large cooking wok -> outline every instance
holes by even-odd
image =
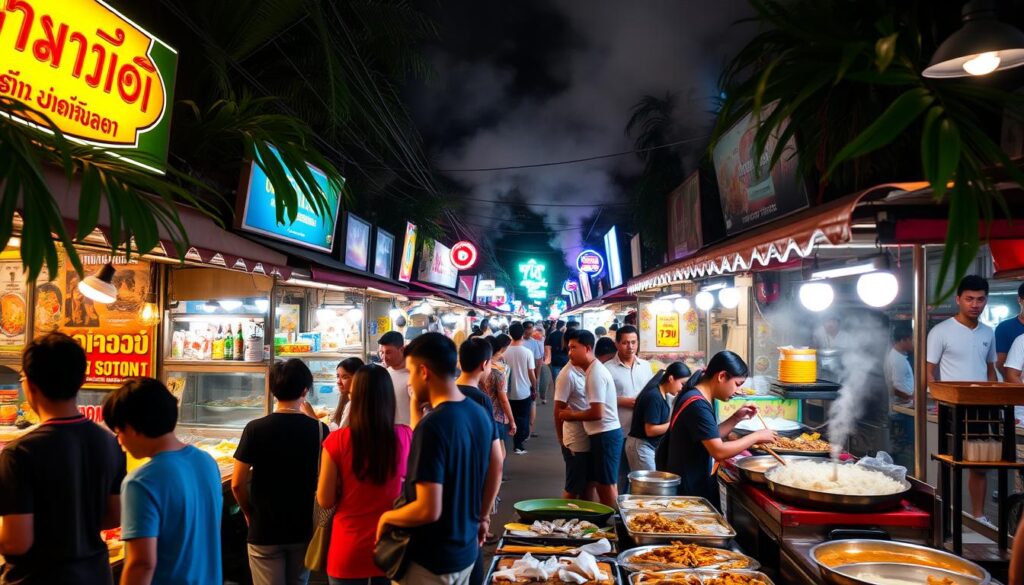
[[[777,465],[765,472],[764,477],[770,491],[781,499],[790,503],[804,507],[834,511],[861,512],[877,512],[890,510],[899,507],[901,502],[911,487],[910,483],[904,479],[902,482],[903,490],[894,494],[876,495],[848,495],[817,491],[795,487],[775,482],[771,477],[771,471],[779,466]],[[852,463],[839,463],[839,465],[852,465]]]

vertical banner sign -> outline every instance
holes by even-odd
[[[26,288],[25,277],[20,260],[0,262],[0,355],[8,357],[20,356],[25,344],[27,323]]]
[[[83,346],[88,360],[85,385],[89,387],[113,388],[122,384],[127,377],[155,376],[155,328],[144,326],[140,321],[139,312],[149,292],[150,282],[150,264],[142,261],[126,261],[124,257],[113,257],[102,254],[80,254],[85,273],[93,273],[108,262],[112,262],[116,270],[112,282],[117,290],[117,300],[108,305],[93,302],[78,291],[79,277],[62,252],[58,274],[50,276],[45,268],[37,282],[35,310],[35,334],[40,335],[53,331],[60,331],[70,336]]]
[[[470,301],[473,301],[478,277],[477,275],[460,275],[458,278],[458,283],[457,296]]]
[[[695,171],[670,193],[668,199],[668,245],[667,250],[670,260],[679,260],[691,255],[701,248],[703,244],[700,193],[699,171]]]
[[[115,152],[127,161],[157,173],[166,161],[177,52],[101,0],[7,0],[0,15],[0,95],[22,103],[44,114],[71,140]],[[17,114],[18,121],[42,122],[38,114]]]
[[[680,337],[679,314],[674,312],[658,314],[656,318],[656,347],[676,347],[679,345]]]
[[[643,273],[640,234],[635,234],[631,239],[630,243],[631,259],[631,272],[633,278]]]
[[[410,282],[414,264],[417,235],[417,228],[415,224],[407,222],[405,233],[398,280],[405,282]]]

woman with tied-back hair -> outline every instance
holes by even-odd
[[[324,509],[337,505],[333,521],[327,561],[327,574],[332,585],[389,585],[389,581],[374,563],[373,552],[378,522],[384,512],[391,509],[404,481],[412,431],[407,425],[395,425],[395,395],[390,375],[384,367],[367,364],[359,369],[352,380],[349,425],[331,433],[324,443],[317,500]]]
[[[676,399],[666,438],[668,445],[667,465],[662,470],[677,474],[682,478],[677,494],[705,498],[720,511],[721,505],[716,471],[718,462],[738,455],[755,444],[774,441],[776,434],[769,430],[760,430],[733,441],[723,440],[739,422],[755,416],[758,410],[751,404],[744,405],[725,421],[719,423],[715,415],[714,400],[726,401],[738,394],[748,375],[748,367],[738,355],[730,351],[723,351],[714,355],[705,369],[695,372]]]

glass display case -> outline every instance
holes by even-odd
[[[188,427],[220,427],[240,430],[248,422],[269,412],[267,398],[267,350],[264,333],[269,311],[269,298],[243,298],[202,301],[181,301],[167,311],[167,320],[164,329],[164,378],[168,387],[180,402],[179,424]]]
[[[338,392],[336,384],[336,370],[340,361],[352,356],[367,361],[364,320],[366,301],[365,292],[358,290],[346,291],[299,287],[278,287],[274,291],[274,356],[278,359],[299,358],[308,365],[314,376],[314,387],[306,399],[317,411],[325,413],[335,408],[338,402]]]

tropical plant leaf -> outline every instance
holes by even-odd
[[[897,32],[881,38],[875,43],[875,63],[876,67],[879,72],[885,72],[893,61],[895,54],[896,45],[899,33]]]
[[[836,154],[825,175],[829,175],[838,165],[847,160],[861,156],[888,145],[922,114],[934,101],[934,97],[927,88],[915,88],[909,90],[896,99],[876,121],[869,126],[857,137]]]

